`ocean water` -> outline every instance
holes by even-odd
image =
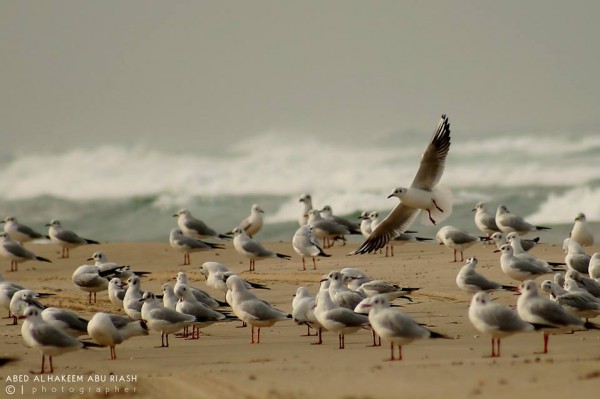
[[[396,205],[397,199],[386,197],[396,186],[407,186],[412,180],[431,133],[394,133],[365,142],[332,142],[304,135],[263,134],[234,144],[217,153],[205,153],[193,151],[173,152],[140,146],[109,146],[74,149],[51,153],[43,152],[11,153],[4,150],[0,163],[0,217],[17,216],[20,221],[44,232],[44,224],[55,217],[82,236],[107,242],[144,241],[167,241],[169,232],[176,222],[172,215],[183,206],[218,231],[227,232],[248,214],[252,204],[257,203],[265,210],[266,224],[257,237],[262,240],[290,240],[297,227],[297,220],[303,206],[298,200],[302,193],[311,193],[315,207],[330,205],[336,214],[356,218],[362,210],[377,210],[385,214]],[[469,135],[453,130],[452,143],[442,183],[453,190],[455,202],[453,214],[440,225],[452,225],[477,233],[471,210],[478,201],[487,201],[491,210],[502,204],[532,223],[549,226],[552,230],[538,234],[543,241],[557,243],[566,237],[578,212],[584,212],[600,238],[600,132],[569,132],[551,135],[537,133],[517,132],[494,135]],[[411,227],[425,236],[433,236],[439,227],[423,226],[419,220]]]

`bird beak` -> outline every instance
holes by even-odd
[[[95,259],[92,257],[86,259],[87,261],[91,261]]]
[[[178,217],[180,215],[175,214],[171,215],[174,217]]]
[[[391,195],[388,195],[387,199],[388,197],[388,199],[393,197],[393,194],[389,194]]]

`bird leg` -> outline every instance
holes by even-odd
[[[444,211],[439,207],[434,199],[432,199],[432,201],[434,205],[439,211],[443,213]]]
[[[389,360],[392,361],[396,360],[395,359],[394,354],[394,343],[392,343],[394,342],[390,343],[391,352],[391,356]]]
[[[254,326],[251,326],[251,344],[254,344],[255,343],[254,338]]]
[[[313,264],[313,270],[316,270],[317,269],[316,265],[316,261],[315,257],[312,258]]]
[[[381,343],[379,341],[379,346],[377,343],[377,336],[374,330],[370,330],[372,331],[372,337],[373,341],[372,345],[368,345],[367,347],[373,347],[380,346]]]
[[[257,344],[261,343],[260,342],[260,337],[261,327],[258,327],[257,338]]]
[[[454,254],[453,262],[457,262],[457,257],[456,259],[457,251],[456,249],[453,249],[453,256]]]
[[[317,342],[311,343],[311,345],[321,345],[323,343],[322,338],[322,329],[323,328],[319,327],[318,332],[318,336],[319,338]]]
[[[53,360],[52,356],[48,356],[50,365],[50,373],[53,373],[54,372],[53,365]]]
[[[302,257],[302,261],[303,269],[301,270],[306,270],[305,263],[305,259],[303,255]]]

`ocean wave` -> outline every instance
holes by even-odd
[[[581,212],[585,214],[588,221],[600,221],[600,215],[600,187],[581,186],[561,193],[550,193],[546,201],[540,207],[538,211],[527,217],[527,220],[531,223],[557,223],[572,223],[576,215]]]
[[[294,198],[304,192],[318,193],[325,202],[342,209],[354,209],[359,203],[372,201],[374,207],[385,206],[387,194],[397,186],[410,184],[416,172],[425,143],[412,137],[400,145],[377,145],[327,142],[305,135],[280,135],[269,133],[235,143],[219,154],[176,153],[141,147],[106,146],[90,149],[76,149],[54,154],[31,154],[9,157],[0,168],[0,178],[7,189],[0,192],[0,198],[14,200],[46,196],[74,200],[121,199],[137,197],[157,197],[156,205],[163,208],[185,204],[195,197],[223,196],[276,195]],[[600,171],[591,164],[600,151],[600,138],[593,136],[582,137],[580,141],[566,139],[540,140],[536,136],[479,138],[470,136],[457,138],[451,150],[442,182],[454,189],[465,190],[486,187],[544,186],[569,188],[600,180]],[[286,207],[292,208],[292,199]]]

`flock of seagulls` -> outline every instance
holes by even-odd
[[[417,340],[451,337],[416,321],[394,301],[412,301],[411,296],[420,288],[406,287],[369,276],[361,270],[352,267],[323,274],[317,294],[311,294],[307,286],[298,287],[289,313],[262,299],[257,293],[270,287],[243,278],[220,262],[204,262],[199,269],[206,279],[206,285],[223,295],[224,301],[215,298],[189,280],[185,272],[178,272],[175,284],[164,282],[160,294],[142,290],[142,279],[149,272],[133,270],[130,266],[110,261],[104,252],[98,251],[73,272],[71,280],[78,289],[88,294],[89,304],[97,303],[97,294],[106,291],[110,301],[121,313],[97,312],[88,320],[68,309],[48,307],[42,303],[54,293],[38,293],[0,277],[0,305],[8,310],[15,324],[22,318],[21,334],[26,344],[42,353],[41,373],[46,372],[45,360],[48,356],[50,374],[54,371],[53,356],[94,346],[109,347],[111,360],[117,358],[116,347],[132,337],[148,335],[152,331],[161,333],[161,347],[169,348],[169,336],[178,333],[189,339],[199,339],[202,330],[216,323],[241,322],[250,329],[250,344],[261,343],[261,328],[291,320],[305,327],[309,336],[318,336],[317,344],[323,344],[322,333],[326,331],[338,335],[338,349],[345,349],[346,336],[362,330],[371,330],[374,346],[380,346],[382,340],[390,345],[390,360],[402,360],[402,347]],[[525,234],[549,229],[529,223],[500,204],[494,216],[482,201],[474,207],[474,223],[481,236],[448,225],[439,227],[434,240],[453,251],[453,262],[464,262],[464,252],[477,243],[489,244],[499,252],[498,264],[505,276],[517,285],[494,282],[475,270],[478,260],[471,255],[456,276],[456,287],[472,296],[468,316],[475,329],[491,336],[493,358],[500,355],[500,339],[521,332],[542,330],[544,339],[544,353],[548,352],[548,335],[564,332],[599,328],[587,320],[600,315],[600,254],[586,255],[585,248],[593,245],[593,234],[583,214],[578,214],[570,235],[564,242],[565,262],[549,262],[529,252],[540,241],[523,239]],[[306,270],[306,258],[311,258],[313,270],[317,270],[317,259],[331,256],[326,251],[338,242],[346,246],[346,235],[362,235],[365,241],[348,255],[375,253],[385,248],[394,257],[393,246],[434,239],[415,236],[409,229],[421,213],[423,223],[438,225],[451,214],[453,198],[449,189],[439,185],[450,146],[450,122],[443,114],[426,148],[413,181],[408,187],[396,187],[389,197],[398,197],[399,203],[382,219],[377,211],[365,211],[355,222],[335,215],[330,205],[315,210],[310,194],[303,194],[299,200],[302,204],[298,228],[291,240],[292,249],[302,260],[302,270]],[[256,261],[267,259],[290,260],[291,256],[268,249],[255,238],[264,225],[264,211],[254,203],[249,216],[228,232],[222,235],[184,209],[176,213],[177,227],[170,229],[169,246],[183,254],[183,265],[191,265],[190,253],[223,250],[230,239],[235,251],[249,261],[248,272],[256,271]],[[24,244],[34,240],[49,240],[60,247],[62,258],[68,258],[70,249],[99,242],[84,238],[64,228],[58,220],[50,221],[47,236],[19,223],[14,216],[4,219],[4,233],[0,234],[0,256],[10,259],[12,272],[17,272],[19,263],[27,261],[52,262],[25,248]],[[519,297],[514,307],[493,301],[490,294],[497,291],[519,292]],[[546,280],[538,287],[534,279],[553,274],[553,280]]]

